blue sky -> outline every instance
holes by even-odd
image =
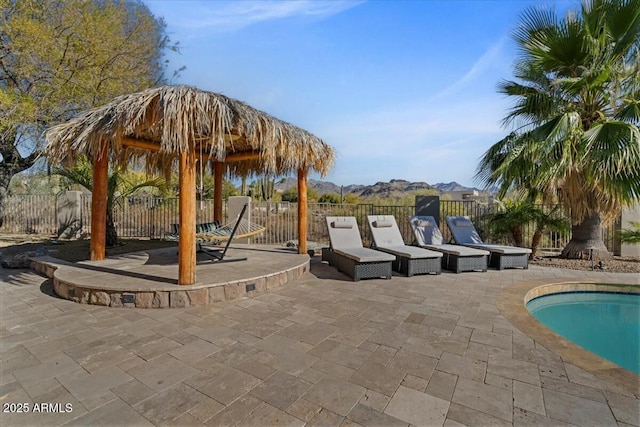
[[[368,184],[395,179],[433,183],[455,181],[471,187],[479,157],[492,145],[510,132],[500,123],[512,103],[496,91],[499,80],[510,79],[517,52],[510,36],[527,6],[553,7],[562,17],[568,8],[577,9],[577,1],[340,1],[211,1],[145,0],[154,15],[165,19],[169,36],[180,43],[181,53],[168,55],[173,67],[188,67],[170,83],[192,85],[243,101],[278,118],[310,131],[335,148],[337,155],[335,166],[326,179],[337,184]]]

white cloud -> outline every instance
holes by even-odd
[[[457,93],[462,89],[468,86],[479,78],[484,73],[494,68],[500,68],[499,65],[503,62],[502,57],[503,50],[507,39],[503,37],[480,56],[467,72],[459,79],[439,92],[430,99],[432,101],[439,99],[445,98]]]
[[[430,98],[410,104],[386,106],[383,110],[352,115],[314,131],[336,149],[338,156],[336,166],[328,178],[344,184],[366,184],[395,178],[413,181],[426,181],[432,184],[441,181],[457,181],[465,185],[472,185],[479,157],[494,143],[504,136],[506,131],[500,126],[509,101],[485,85],[487,81],[492,81],[494,77],[487,78],[487,74],[494,74],[505,65],[502,55],[505,41],[501,39],[481,55],[464,75]]]
[[[324,17],[337,14],[364,3],[360,0],[311,0],[289,1],[252,1],[248,1],[212,2],[183,3],[185,7],[180,12],[180,16],[171,16],[172,25],[197,30],[220,33],[233,31],[266,21],[305,16]]]
[[[411,107],[401,106],[377,112],[346,117],[339,122],[317,128],[313,131],[336,149],[337,155],[336,166],[327,179],[342,184],[370,184],[377,181],[386,181],[393,178],[434,183],[441,181],[457,181],[465,185],[471,185],[479,157],[494,143],[504,136],[505,130],[501,128],[500,122],[506,106],[498,97],[468,100],[452,99],[445,103],[437,103]]]
[[[326,127],[317,129],[316,133],[321,136],[331,144],[335,144],[341,152],[348,154],[374,150],[381,150],[390,146],[406,149],[422,144],[438,144],[444,140],[459,140],[474,136],[494,135],[502,132],[499,123],[501,115],[504,110],[500,102],[481,101],[472,101],[449,105],[437,104],[415,108],[398,108],[350,117]]]

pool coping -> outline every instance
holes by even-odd
[[[610,382],[640,398],[640,376],[609,361],[579,346],[549,329],[531,315],[525,305],[530,300],[543,295],[565,292],[591,292],[595,291],[610,292],[640,293],[640,285],[630,283],[608,282],[604,277],[602,280],[584,279],[577,281],[566,281],[550,282],[546,279],[518,282],[503,289],[496,300],[496,306],[504,317],[519,330],[549,350],[560,356],[564,361],[576,365],[600,379]]]

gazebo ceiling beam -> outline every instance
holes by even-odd
[[[245,152],[240,152],[228,155],[227,155],[223,161],[226,163],[227,162],[233,162],[246,160],[250,160],[259,159],[260,157],[260,153],[256,151],[249,151]]]
[[[160,145],[157,143],[152,141],[126,137],[122,138],[122,145],[127,147],[143,149],[158,152],[160,151]],[[218,161],[231,162],[258,159],[261,154],[257,151],[247,151],[243,152],[233,153],[226,156],[223,160]],[[195,153],[197,158],[205,160],[219,160],[205,153]]]
[[[224,137],[226,142],[235,141],[236,141],[242,138],[240,135],[234,134],[225,134]],[[193,139],[198,142],[204,141],[208,141],[212,138],[210,137],[201,136],[197,136]]]

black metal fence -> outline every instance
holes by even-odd
[[[118,235],[123,238],[138,238],[161,239],[179,222],[178,198],[130,197],[115,205],[114,219]],[[329,243],[325,217],[330,216],[356,216],[364,244],[368,245],[371,241],[366,219],[367,215],[394,215],[406,243],[412,243],[413,234],[407,219],[415,213],[415,206],[385,206],[369,204],[346,204],[308,203],[308,240],[324,245]],[[35,234],[56,236],[57,232],[57,219],[56,196],[46,195],[14,195],[5,199],[4,216],[0,232],[0,240],[3,234]],[[257,244],[280,244],[297,238],[297,204],[286,202],[252,202],[249,214],[252,222],[265,226],[264,232],[251,238],[251,242]],[[451,241],[451,236],[444,220],[445,216],[469,216],[485,241],[493,243],[513,243],[504,237],[491,235],[488,223],[489,215],[496,211],[498,205],[478,203],[470,200],[458,201],[440,200],[440,228],[446,241]],[[544,233],[540,246],[541,250],[561,250],[570,239],[570,233],[549,232]],[[213,200],[197,201],[197,222],[211,222],[213,218]],[[91,194],[82,197],[81,219],[83,233],[90,235]],[[603,239],[609,250],[613,252],[616,224],[611,224],[603,228]],[[524,225],[524,245],[530,245],[534,230],[532,225]],[[225,222],[233,221],[227,216],[226,203],[223,207]],[[550,205],[539,205],[548,212],[556,206]]]
[[[502,236],[493,234],[489,223],[492,214],[498,213],[499,204],[481,204],[465,201],[467,203],[462,205],[458,202],[446,201],[441,201],[441,222],[444,222],[444,216],[467,216],[471,217],[477,230],[484,240],[492,243],[503,244],[515,244],[508,236]],[[539,249],[556,251],[561,249],[567,244],[571,237],[570,229],[565,232],[551,231],[543,231],[539,245]],[[615,228],[616,224],[613,223],[603,228],[603,240],[611,252],[614,247]],[[533,236],[535,232],[535,223],[522,224],[523,242],[524,245],[530,247]],[[557,209],[559,205],[551,204],[537,204],[535,207],[547,213]],[[444,237],[448,240],[452,240],[452,236],[445,223],[441,228]],[[568,214],[562,210],[562,212],[567,219]]]

